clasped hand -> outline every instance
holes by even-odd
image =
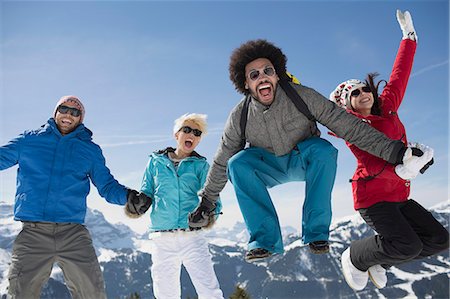
[[[137,192],[136,190],[128,189],[127,198],[127,202],[125,206],[125,212],[128,217],[133,218],[137,218],[143,215],[150,207],[152,203],[152,199],[148,196],[142,192]]]

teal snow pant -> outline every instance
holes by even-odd
[[[276,156],[262,148],[250,147],[241,151],[232,157],[228,163],[228,176],[234,187],[240,208],[250,236],[249,243],[249,250],[256,248],[263,248],[273,253],[283,253],[283,244],[278,217],[267,189],[277,185],[293,181],[306,181],[306,192],[303,206],[302,229],[302,239],[305,244],[315,241],[328,240],[332,213],[331,208],[331,194],[335,179],[337,164],[337,149],[326,140],[318,137],[313,137],[299,143],[290,153],[282,156]]]

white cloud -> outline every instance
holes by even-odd
[[[423,74],[424,73],[428,72],[434,69],[439,68],[441,67],[449,64],[449,60],[448,60],[435,64],[431,65],[414,72],[410,75],[410,78],[412,78]]]

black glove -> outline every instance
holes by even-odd
[[[150,207],[152,203],[152,199],[143,193],[142,192],[140,193],[135,190],[129,189],[128,188],[127,197],[127,202],[125,206],[125,212],[128,217],[133,218],[137,218],[143,215]]]
[[[399,152],[397,154],[394,165],[396,165],[403,164],[403,160],[405,153],[408,148],[408,147],[403,145],[403,149],[402,147]]]
[[[191,213],[190,212],[188,217],[189,223],[189,227],[194,228],[210,227],[215,221],[215,214],[216,204],[210,201],[204,197],[202,197],[201,201],[198,207]]]

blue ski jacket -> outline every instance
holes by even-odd
[[[86,211],[86,199],[90,189],[90,179],[97,188],[101,196],[111,203],[123,205],[127,202],[127,188],[116,181],[105,164],[105,159],[99,146],[92,141],[92,132],[81,123],[73,132],[63,136],[59,131],[53,118],[50,118],[45,125],[36,130],[26,131],[0,148],[0,171],[18,164],[17,179],[17,187],[15,200],[14,215],[15,220],[24,221],[74,223],[84,223]]]
[[[173,147],[167,149],[155,152],[151,154],[142,181],[141,191],[153,199],[150,216],[151,221],[150,228],[150,232],[175,229],[188,229],[188,214],[194,211],[199,203],[198,191],[203,187],[209,169],[209,165],[205,158],[199,155],[195,152],[190,156],[180,161],[177,169],[167,155],[169,151],[174,151]],[[222,207],[220,199],[218,199],[216,212],[219,213]]]

